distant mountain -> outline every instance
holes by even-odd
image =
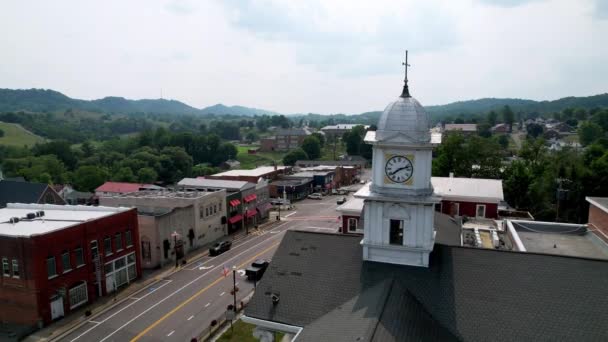
[[[260,115],[281,115],[280,113],[259,109],[240,106],[226,106],[222,104],[218,104],[201,109],[200,112],[202,114],[227,115],[247,116]]]
[[[279,113],[259,109],[237,106],[230,107],[220,104],[200,109],[195,108],[176,100],[154,99],[131,100],[120,97],[107,97],[90,101],[70,98],[59,92],[53,90],[39,89],[26,89],[22,90],[0,89],[0,112],[17,111],[46,112],[58,111],[70,109],[76,109],[95,112],[127,114],[137,112],[167,114],[177,114],[208,115],[206,114],[248,116],[267,114],[274,115]]]
[[[219,116],[232,115],[238,116],[269,115],[280,115],[280,113],[266,110],[239,106],[226,106],[222,104],[218,104],[201,109],[195,108],[176,100],[154,99],[131,100],[120,97],[106,97],[101,99],[88,101],[70,98],[57,91],[41,89],[14,90],[9,89],[0,89],[0,112],[15,111],[21,110],[35,112],[66,110],[70,108],[96,112],[128,114],[137,112],[167,114],[215,115]],[[569,107],[590,109],[597,107],[608,107],[608,93],[585,97],[568,97],[551,101],[538,101],[522,99],[498,98],[487,98],[456,102],[444,105],[425,106],[434,119],[439,120],[446,116],[481,114],[494,110],[499,110],[508,105],[516,112],[544,114],[559,111]],[[291,118],[315,121],[333,120],[338,123],[351,123],[376,124],[380,115],[380,110],[352,115],[342,114],[324,115],[311,113],[290,115]]]

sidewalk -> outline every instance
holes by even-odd
[[[152,270],[151,273],[145,272],[140,279],[114,294],[110,294],[97,299],[94,303],[90,304],[76,310],[60,320],[29,335],[23,341],[31,342],[38,341],[50,341],[57,340],[67,335],[87,321],[92,320],[121,303],[125,302],[130,297],[145,289],[154,282],[170,276],[181,269],[197,261],[208,254],[208,249],[215,241],[202,246],[196,251],[186,256],[188,263],[177,268],[173,265],[167,265],[163,268],[156,270]],[[273,227],[283,221],[269,221],[262,224],[257,228],[249,228],[249,235],[257,231],[262,231]],[[247,237],[245,231],[223,237],[217,240],[223,240],[227,238],[232,238],[233,243]],[[85,313],[90,310],[92,314],[87,317]]]

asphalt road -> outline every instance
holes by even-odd
[[[269,229],[258,232],[234,243],[231,250],[215,257],[205,257],[193,261],[168,277],[158,280],[141,291],[92,320],[86,322],[62,338],[61,341],[189,341],[192,337],[197,336],[214,320],[224,314],[228,305],[233,303],[232,291],[232,271],[226,278],[222,272],[225,266],[230,269],[236,265],[237,299],[237,303],[252,290],[253,284],[244,278],[244,269],[254,260],[260,258],[271,259],[286,230],[291,229],[309,230],[320,232],[336,232],[340,224],[338,214],[335,210],[337,196],[329,196],[319,200],[306,200],[295,203],[295,210],[281,212],[283,222]]]

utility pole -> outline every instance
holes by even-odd
[[[177,241],[178,233],[175,231],[171,234],[174,238],[174,244],[175,262],[175,267],[178,268],[179,266],[178,260],[177,245]]]
[[[235,317],[237,312],[236,295],[237,290],[236,287],[236,266],[233,266],[233,293],[234,309]]]

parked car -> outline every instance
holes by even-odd
[[[231,247],[232,244],[231,241],[222,241],[213,245],[209,250],[209,254],[210,256],[214,256],[222,254],[224,252],[228,251]]]
[[[248,280],[255,281],[259,281],[268,267],[269,265],[269,261],[262,259],[258,259],[251,264],[251,266],[246,269],[245,272],[246,275]]]
[[[319,193],[312,193],[307,196],[307,198],[311,199],[320,200],[322,199],[322,195]]]
[[[337,204],[339,205],[343,204],[347,201],[346,198],[347,197],[340,197],[339,199],[338,197]]]
[[[278,198],[273,198],[275,199],[271,199],[270,203],[273,205],[291,205],[290,200],[286,199]]]

